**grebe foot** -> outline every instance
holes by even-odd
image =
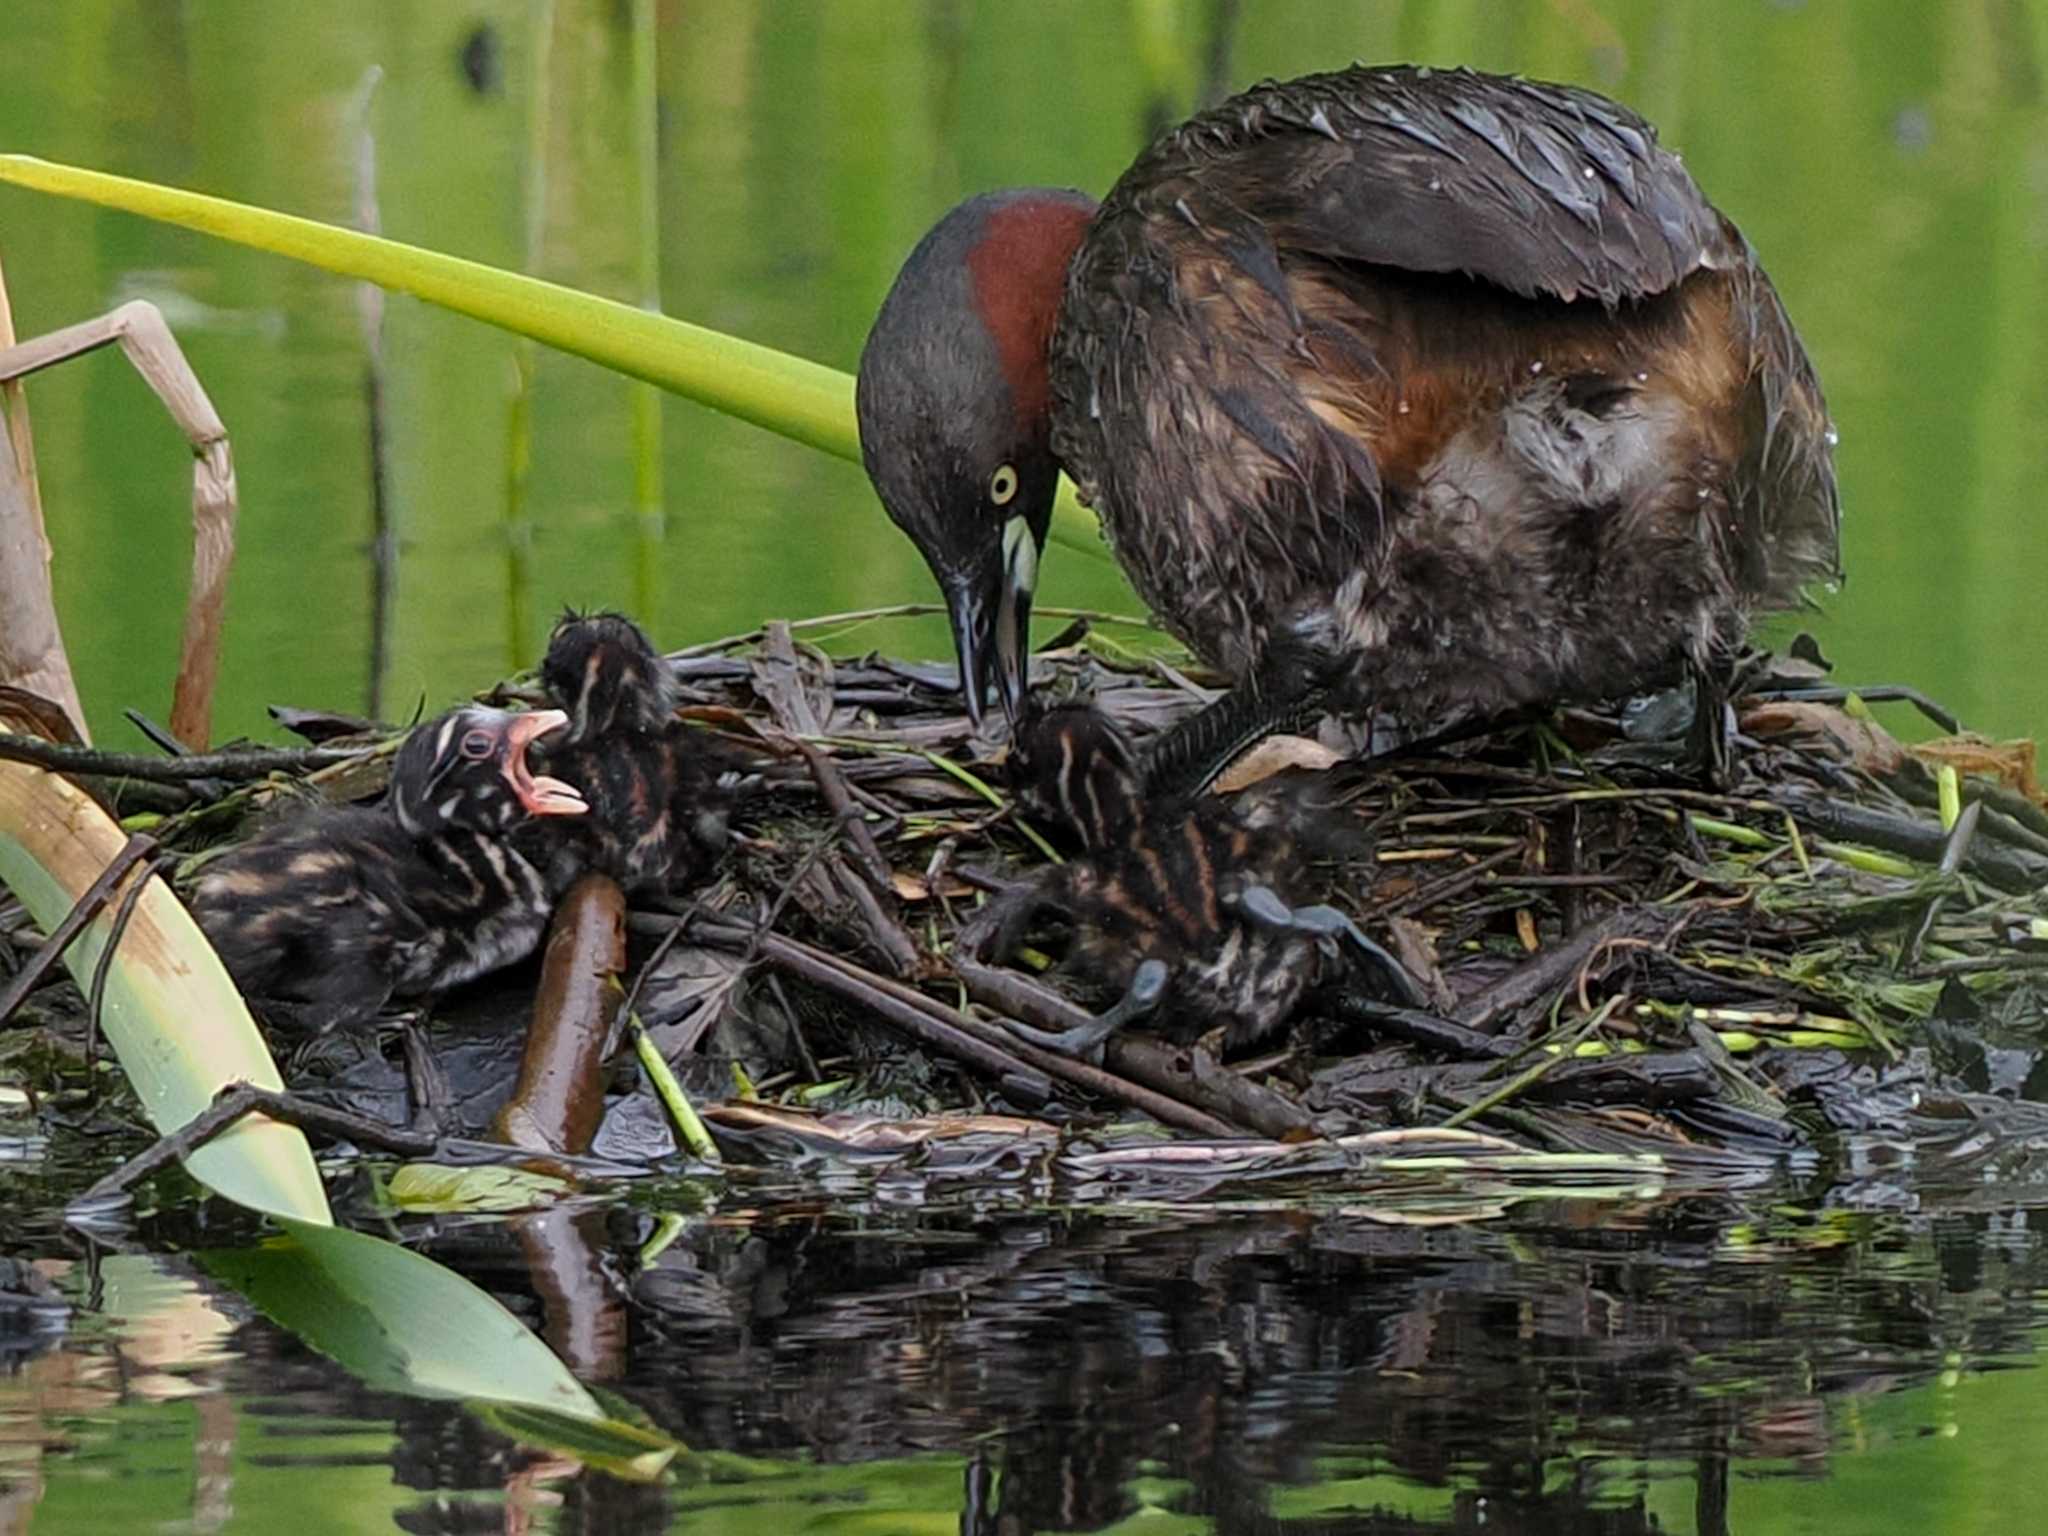
[[[1332,905],[1317,904],[1291,908],[1270,886],[1252,885],[1239,892],[1235,903],[1245,920],[1276,931],[1297,934],[1314,939],[1328,953],[1335,955],[1346,940],[1379,972],[1398,1001],[1410,1008],[1427,1009],[1430,1005],[1429,995],[1408,969],[1388,950],[1365,935],[1348,915]]]
[[[1030,1044],[1076,1058],[1095,1059],[1110,1036],[1127,1024],[1144,1018],[1158,1008],[1170,978],[1166,965],[1156,958],[1140,963],[1121,999],[1088,1022],[1063,1031],[1046,1031],[1015,1021],[1005,1021],[1008,1031]]]

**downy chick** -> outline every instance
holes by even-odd
[[[1099,710],[1072,705],[1026,713],[1015,742],[1012,777],[1024,806],[1080,843],[1081,853],[1013,896],[997,924],[997,949],[1013,949],[1033,916],[1051,909],[1073,925],[1066,967],[1091,990],[1120,1000],[1090,1028],[1034,1040],[1074,1052],[1090,1048],[1120,1024],[1157,1011],[1169,1036],[1186,1041],[1219,1030],[1226,1050],[1253,1044],[1285,1026],[1308,991],[1326,978],[1340,941],[1349,941],[1407,999],[1421,992],[1397,961],[1334,908],[1315,903],[1305,873],[1310,859],[1334,851],[1343,841],[1339,819],[1298,792],[1265,785],[1232,801],[1206,796],[1191,802],[1147,802],[1142,768],[1121,732]]]
[[[730,754],[707,733],[694,731],[675,718],[677,691],[671,670],[640,628],[624,615],[606,612],[583,615],[569,612],[555,625],[541,668],[542,680],[570,719],[567,731],[544,749],[549,770],[580,790],[591,810],[571,831],[558,858],[611,875],[629,894],[656,894],[692,884],[708,871],[724,848],[733,793]]]
[[[529,771],[524,756],[530,743],[567,723],[561,711],[508,712],[467,705],[414,728],[394,758],[389,793],[380,806],[331,808],[277,823],[205,866],[192,893],[191,909],[244,996],[274,1025],[312,1033],[372,1018],[391,998],[429,996],[526,957],[543,937],[555,897],[539,867],[516,849],[509,834],[532,819],[581,816],[585,803],[569,785]]]

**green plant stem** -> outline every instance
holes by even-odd
[[[662,1103],[669,1113],[682,1139],[693,1155],[703,1161],[716,1165],[722,1162],[713,1139],[636,1012],[628,1012],[628,1026],[632,1033],[636,1055]]]

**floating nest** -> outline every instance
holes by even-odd
[[[1332,900],[1422,980],[1429,1006],[1304,1007],[1287,1028],[1238,1058],[1137,1025],[1112,1038],[1098,1061],[1075,1060],[1025,1042],[1005,1022],[1067,1028],[1103,1000],[1071,996],[1054,934],[1001,965],[956,942],[990,895],[1041,876],[1049,848],[1008,795],[1001,749],[972,735],[950,667],[824,655],[789,624],[674,655],[689,721],[749,753],[760,766],[715,877],[659,910],[632,913],[626,987],[653,1040],[701,1096],[726,1099],[737,1079],[757,1105],[713,1116],[733,1140],[794,1134],[774,1104],[862,1111],[889,1120],[973,1112],[1018,1115],[1054,1138],[1136,1116],[1206,1138],[1255,1138],[1314,1160],[1376,1133],[1461,1127],[1546,1153],[1657,1154],[1666,1168],[1718,1183],[1787,1169],[1832,1170],[1848,1134],[1881,1133],[1918,1149],[1917,1174],[1982,1186],[1985,1160],[2035,1146],[2048,1121],[2024,1101],[2040,1040],[2048,962],[2048,824],[2028,745],[1959,736],[1905,748],[1811,660],[1755,658],[1739,701],[1734,783],[1711,792],[1680,767],[1690,695],[1653,699],[1623,711],[1573,711],[1402,745],[1385,731],[1362,758],[1309,739],[1277,737],[1226,775],[1224,792],[1273,775],[1312,775],[1358,824],[1360,856],[1324,872]],[[202,776],[120,789],[164,817],[156,830],[192,862],[284,796],[374,794],[385,756],[339,717],[282,711],[279,718],[326,744],[257,781]],[[1082,622],[1034,659],[1034,686],[1087,696],[1140,742],[1209,698],[1210,679],[1101,643]],[[509,1076],[530,969],[449,1010],[437,1039]],[[364,1104],[375,1046],[302,1074],[337,1073]],[[465,1100],[464,1121],[481,1126],[505,1088],[481,1085]],[[598,1150],[636,1155],[609,1120]],[[537,698],[517,679],[489,697]]]

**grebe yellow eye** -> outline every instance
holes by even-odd
[[[1017,473],[1013,466],[1005,463],[996,469],[991,479],[989,492],[992,503],[999,507],[1007,505],[1017,493],[1019,482]]]

